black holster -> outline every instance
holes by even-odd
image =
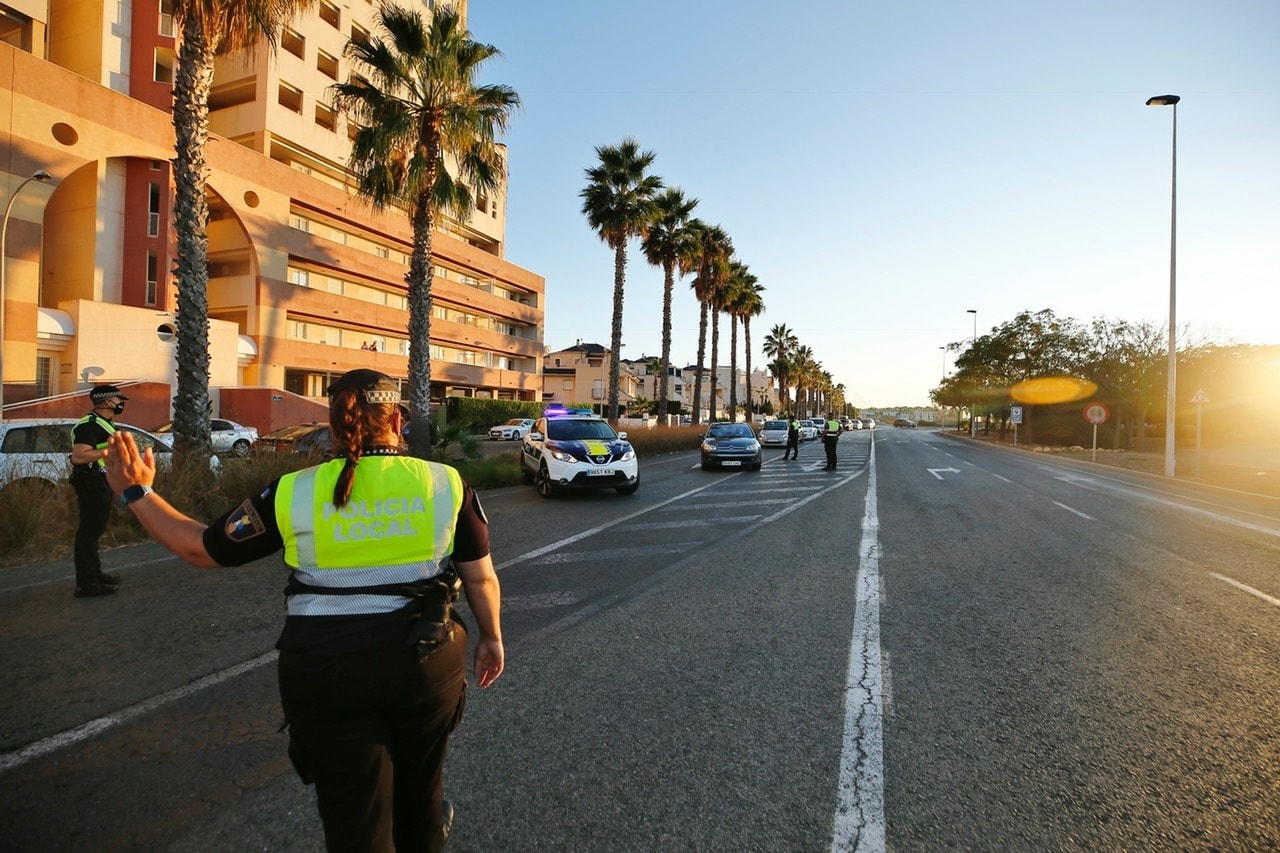
[[[422,594],[417,596],[408,609],[415,614],[412,619],[406,644],[415,648],[420,661],[429,657],[439,649],[453,640],[455,628],[452,609],[453,602],[457,600],[461,589],[461,579],[452,571],[419,586],[424,587]]]

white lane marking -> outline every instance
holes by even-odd
[[[1012,485],[1016,485],[1014,481],[1000,475],[992,473],[992,476],[997,479]]]
[[[925,469],[930,473],[938,480],[944,480],[942,473],[962,473],[959,469],[949,467],[947,468],[931,468]]]
[[[28,582],[6,587],[0,587],[0,594],[24,590],[52,584],[59,584],[74,580],[74,573],[38,581]],[[120,566],[104,565],[104,570],[115,572],[124,569],[130,569],[142,566],[171,561],[184,562],[179,558],[172,555],[139,562],[133,562]]]
[[[1213,572],[1207,572],[1210,576],[1256,597],[1276,607],[1280,607],[1280,600],[1245,584],[1223,575]]]
[[[736,523],[744,523],[757,520],[760,516],[757,514],[741,516],[721,516],[711,519],[681,519],[669,521],[633,524],[628,526],[628,531],[643,530],[651,530],[692,527],[717,526]]]
[[[884,812],[883,728],[883,688],[879,617],[878,528],[874,442],[867,467],[868,480],[864,511],[853,630],[845,692],[844,731],[831,848],[834,853],[853,850],[879,853],[887,848]]]
[[[1094,518],[1080,511],[1058,501],[1052,501],[1055,505],[1076,515],[1087,520],[1094,521]]]
[[[698,488],[692,489],[651,506],[629,514],[597,527],[591,528],[502,562],[495,565],[495,571],[501,571],[520,562],[529,561],[573,543],[593,536],[610,528],[655,511],[718,485],[721,481],[714,481]]]
[[[625,558],[658,554],[686,552],[704,544],[703,542],[673,542],[640,547],[604,549],[576,552],[564,552],[548,554],[533,561],[532,565],[548,565],[592,561],[609,561]]]
[[[277,660],[278,653],[275,649],[237,665],[220,671],[113,713],[90,721],[77,727],[30,744],[16,751],[0,755],[0,772],[4,772],[62,748],[81,741],[173,702]]]

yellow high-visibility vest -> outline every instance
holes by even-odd
[[[298,581],[309,586],[333,588],[412,584],[441,574],[447,567],[463,497],[463,483],[457,470],[449,466],[405,456],[371,456],[360,458],[349,502],[339,510],[332,502],[334,488],[346,460],[337,459],[281,477],[275,496],[276,519],[285,546],[284,559]],[[396,595],[294,593],[287,598],[289,615],[350,615],[388,612],[404,606],[406,599]]]

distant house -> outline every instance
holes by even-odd
[[[543,398],[545,402],[558,402],[566,405],[585,404],[598,408],[608,405],[609,375],[612,353],[607,347],[593,343],[584,343],[580,340],[570,347],[550,352],[543,356]],[[647,395],[640,393],[638,377],[622,362],[620,366],[619,391],[619,404],[625,406],[638,397]]]

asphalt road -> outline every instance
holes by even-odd
[[[693,453],[642,461],[640,492],[541,499],[528,487],[484,493],[503,590],[509,670],[493,688],[469,691],[466,718],[453,738],[445,785],[459,812],[451,850],[1258,849],[1280,847],[1280,686],[1279,503],[1270,500],[991,448],[929,432],[885,429],[843,436],[840,471],[823,472],[821,447],[807,443],[797,463],[770,449],[764,471],[702,472]],[[273,644],[281,621],[284,574],[278,559],[228,570],[193,570],[150,545],[110,552],[107,569],[126,576],[123,590],[105,599],[73,600],[69,561],[3,571],[0,579],[0,834],[8,850],[311,850],[323,847],[311,794],[287,764],[275,686]]]

